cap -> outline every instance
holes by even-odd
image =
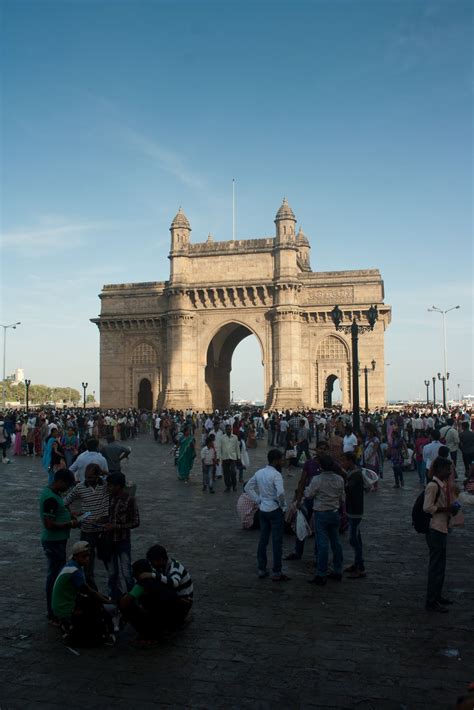
[[[90,550],[90,546],[88,542],[84,541],[78,541],[73,545],[72,550],[72,554],[73,556]]]

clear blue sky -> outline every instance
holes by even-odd
[[[285,194],[311,241],[313,270],[379,267],[385,280],[386,301],[393,306],[393,322],[386,335],[389,398],[424,396],[423,380],[443,368],[441,317],[426,312],[430,305],[463,307],[449,315],[449,369],[464,393],[474,392],[472,365],[472,3],[411,1],[240,2],[40,1],[3,1],[2,35],[2,323],[22,320],[23,326],[8,336],[7,371],[21,366],[35,383],[78,386],[84,378],[98,392],[98,330],[87,320],[99,312],[98,294],[103,283],[160,280],[168,278],[169,222],[181,204],[192,224],[194,241],[203,241],[211,231],[217,240],[231,237],[231,179],[237,179],[237,237],[272,236],[274,214]],[[259,358],[254,338],[239,348],[233,383],[235,397],[261,396],[258,369],[242,364]]]

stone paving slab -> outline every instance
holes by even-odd
[[[411,529],[410,510],[418,491],[414,474],[407,474],[406,490],[393,490],[390,466],[378,492],[366,496],[366,518],[362,527],[368,578],[331,584],[319,590],[306,583],[313,571],[312,541],[307,542],[304,559],[286,565],[292,581],[282,585],[257,579],[255,557],[259,532],[240,530],[235,510],[236,494],[224,494],[222,481],[214,497],[202,492],[198,465],[189,484],[178,482],[169,448],[156,444],[151,437],[143,436],[131,443],[133,451],[125,473],[137,483],[142,525],[133,535],[133,556],[138,559],[152,542],[160,542],[189,568],[196,584],[193,619],[180,634],[169,635],[158,648],[140,651],[129,646],[130,630],[125,632],[114,648],[80,649],[77,657],[59,642],[57,630],[47,627],[44,614],[44,591],[45,562],[39,541],[38,496],[46,478],[37,459],[20,458],[0,469],[2,492],[0,503],[1,574],[3,594],[0,601],[0,667],[3,680],[0,691],[0,710],[35,708],[205,708],[266,709],[275,708],[354,708],[392,710],[449,709],[474,677],[472,590],[474,562],[474,513],[466,511],[466,528],[454,531],[448,542],[447,589],[456,602],[446,616],[429,615],[423,610],[427,562],[426,542]],[[258,451],[251,451],[251,472],[265,461],[266,446],[260,441]],[[346,562],[353,560],[346,536],[342,537]],[[296,485],[296,476],[285,480],[288,498]],[[445,649],[458,649],[458,657],[441,655]],[[284,552],[292,551],[293,538],[286,537]],[[105,590],[106,575],[99,566],[99,582]]]

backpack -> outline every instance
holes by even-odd
[[[412,509],[412,524],[417,533],[425,534],[429,532],[430,527],[431,513],[426,513],[423,509],[424,503],[425,491],[423,490],[416,499]],[[436,502],[440,493],[440,486],[435,482],[437,486],[437,491],[435,501]]]

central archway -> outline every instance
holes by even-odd
[[[205,370],[206,406],[208,410],[224,410],[228,408],[231,400],[230,375],[232,368],[232,356],[238,344],[248,336],[255,335],[262,351],[260,339],[250,328],[238,322],[230,322],[221,327],[214,335],[208,345]]]
[[[153,394],[150,380],[147,378],[143,378],[140,382],[139,386],[138,399],[138,409],[143,409],[151,411],[153,407]]]

